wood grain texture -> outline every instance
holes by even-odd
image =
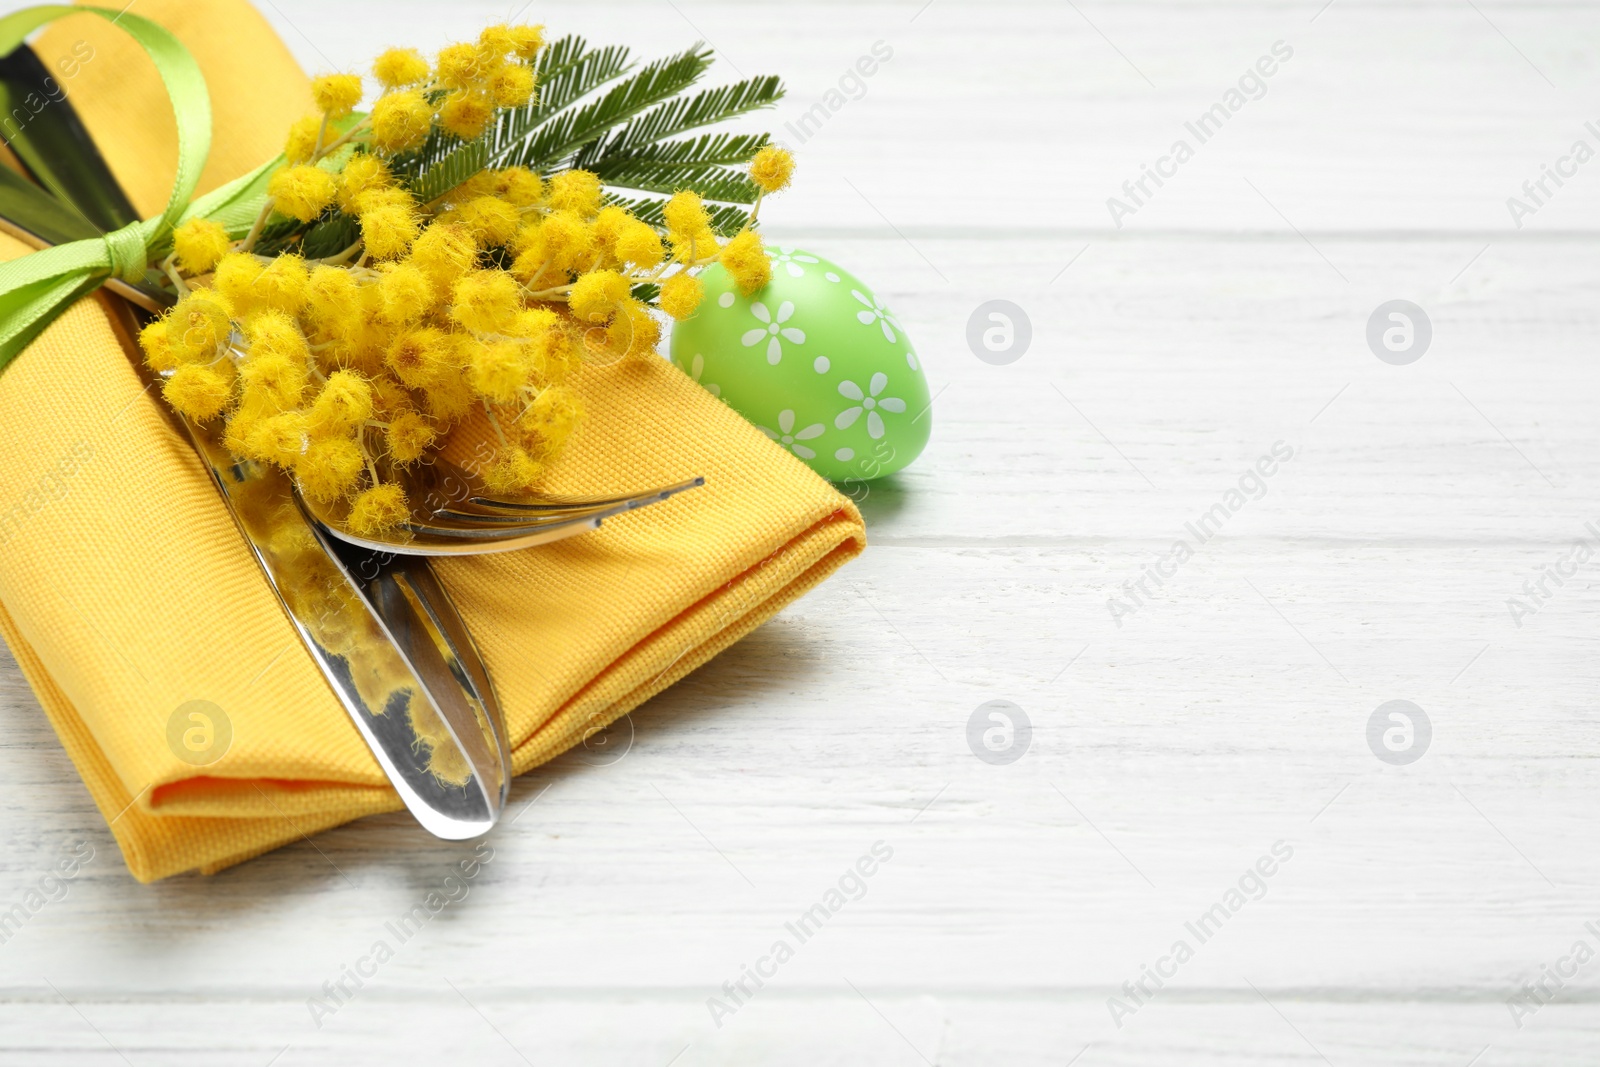
[[[0,658],[0,910],[35,885],[60,848],[85,840],[97,851],[80,878],[0,946],[0,1058],[9,1063],[257,1064],[441,1062],[815,1065],[1591,1064],[1600,1045],[1600,962],[1589,962],[1545,1005],[1516,1019],[1506,1000],[1584,941],[1600,949],[1600,865],[1589,830],[1600,797],[1596,569],[1582,568],[1518,625],[1506,605],[1600,521],[1596,347],[1600,162],[1589,163],[1517,229],[1504,202],[1600,117],[1600,9],[1591,4],[1353,3],[713,3],[640,1],[538,6],[549,26],[657,51],[704,36],[741,72],[783,71],[792,95],[767,125],[794,124],[876,40],[895,56],[803,145],[800,185],[770,206],[769,233],[836,258],[876,285],[915,338],[937,394],[933,444],[904,474],[860,490],[873,547],[835,579],[605,736],[517,783],[513,812],[467,893],[401,944],[387,926],[440,887],[469,847],[425,840],[402,816],[369,819],[217,875],[136,887],[12,662]],[[506,15],[503,4],[273,1],[264,7],[308,68],[357,67],[381,44],[429,44]],[[1105,205],[1279,39],[1294,58],[1119,229]],[[1295,453],[1194,557],[1119,619],[1107,607],[1279,441]],[[1427,309],[1433,347],[1410,367],[1378,362],[1363,338],[1372,309],[1400,297]],[[1426,709],[1434,735],[1422,760],[1401,768],[1375,759],[1365,733],[1374,708],[1401,697]],[[967,349],[967,318],[991,297],[1024,307],[1035,339],[1021,361],[991,367]],[[989,699],[1015,701],[1034,726],[1027,755],[1003,767],[973,757],[967,718]],[[803,944],[787,929],[878,841],[894,854]],[[1203,945],[1188,929],[1280,841],[1293,854]],[[783,937],[797,951],[720,1027],[706,1004]],[[1196,951],[1154,997],[1116,1024],[1107,1004],[1182,938]],[[307,1004],[385,938],[396,951],[337,1013],[316,1020]]]

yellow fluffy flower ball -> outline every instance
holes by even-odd
[[[744,295],[749,296],[765,287],[771,278],[771,264],[758,233],[746,229],[728,242],[718,256],[718,261],[729,272]]]
[[[702,201],[698,194],[688,190],[675,192],[663,208],[663,216],[669,230],[675,233],[693,235],[710,227],[710,220]]]
[[[353,214],[360,217],[370,212],[385,208],[398,208],[409,214],[416,210],[416,202],[406,190],[395,186],[381,186],[366,189],[354,197]]]
[[[573,271],[588,264],[594,255],[595,239],[593,228],[576,212],[569,210],[556,210],[546,217],[533,235],[529,248],[541,264],[547,262],[558,270]]]
[[[220,224],[205,218],[193,218],[177,227],[173,236],[175,253],[178,267],[186,274],[193,276],[209,272],[228,250],[231,244],[227,232]]]
[[[428,61],[415,49],[403,48],[392,48],[382,53],[375,61],[373,71],[376,78],[388,89],[412,85],[426,79],[430,71]]]
[[[543,26],[512,26],[509,30],[514,52],[521,60],[533,60],[544,45]]]
[[[521,216],[515,206],[495,196],[479,196],[459,205],[454,213],[454,218],[467,227],[480,247],[491,248],[506,245],[516,234],[521,224]]]
[[[356,214],[363,195],[374,191],[391,187],[392,177],[386,164],[376,156],[366,153],[359,153],[350,158],[339,175],[338,182],[338,199],[340,208],[347,213]]]
[[[433,109],[421,92],[414,90],[387,93],[378,99],[371,112],[372,145],[380,151],[393,154],[414,147],[425,138],[432,124]]]
[[[298,120],[291,126],[285,145],[284,154],[291,164],[307,163],[311,160],[315,152],[319,136],[322,131],[322,120],[320,116],[312,115]]]
[[[500,451],[495,461],[482,474],[485,485],[493,492],[510,495],[530,491],[537,485],[544,472],[544,467],[525,449],[515,446]]]
[[[163,397],[177,412],[197,421],[207,421],[221,413],[232,401],[233,380],[231,365],[224,363],[216,366],[195,364],[179,366],[163,384]]]
[[[704,285],[697,276],[680,272],[667,279],[660,288],[659,302],[662,309],[675,320],[682,321],[692,316],[702,302],[704,294]]]
[[[261,355],[249,359],[240,367],[239,374],[247,392],[280,411],[297,408],[303,400],[308,381],[305,365],[281,356]]]
[[[410,262],[423,271],[438,295],[449,293],[458,279],[472,267],[477,258],[478,248],[470,229],[459,222],[435,221],[424,230],[412,247]]]
[[[630,282],[615,271],[606,270],[590,272],[580,276],[571,289],[568,300],[573,315],[581,321],[593,323],[605,322],[629,298],[631,291]]]
[[[617,259],[641,269],[650,270],[659,265],[665,257],[665,250],[661,238],[651,226],[631,218],[621,229],[615,241],[615,250]]]
[[[487,89],[495,105],[501,108],[515,108],[524,106],[532,99],[535,86],[535,78],[532,70],[520,64],[512,64],[503,67],[493,73],[488,81]]]
[[[349,437],[329,437],[312,441],[294,464],[294,473],[301,490],[315,501],[330,503],[346,496],[358,483],[365,468],[365,459],[358,444]]]
[[[775,193],[787,187],[790,183],[795,164],[792,154],[785,149],[774,145],[768,145],[760,150],[751,162],[749,170],[752,181],[765,193]]]
[[[276,310],[260,310],[250,316],[244,327],[244,331],[252,360],[259,358],[281,357],[304,365],[309,355],[309,348],[295,320],[292,316]]]
[[[251,419],[242,407],[240,413],[230,424],[230,437],[236,433],[241,434],[244,453],[247,457],[287,469],[292,468],[306,448],[306,418],[300,411],[287,411]]]
[[[582,170],[570,170],[557,175],[548,182],[547,194],[550,207],[556,211],[571,211],[586,217],[595,215],[601,209],[602,187],[599,177],[590,172]]]
[[[330,118],[337,119],[351,113],[362,98],[363,90],[360,76],[353,74],[332,74],[313,78],[311,89],[315,106]]]
[[[335,192],[335,178],[317,166],[299,165],[278,170],[270,179],[268,191],[279,211],[302,222],[308,222],[315,218],[332,202]]]
[[[439,83],[451,89],[464,90],[474,88],[490,71],[490,62],[484,52],[472,44],[458,43],[446,47],[438,53],[437,72]]]
[[[374,406],[373,390],[365,377],[348,370],[339,370],[330,375],[312,403],[309,412],[309,432],[319,436],[336,436],[352,431],[373,416]]]
[[[541,178],[524,167],[512,167],[493,172],[492,177],[492,192],[516,207],[528,207],[539,203],[545,196],[544,183]]]
[[[378,283],[381,302],[380,317],[386,322],[403,325],[418,321],[428,312],[435,299],[434,287],[423,270],[411,263],[388,265]]]
[[[485,399],[499,403],[510,403],[516,399],[524,386],[528,385],[530,368],[520,345],[504,341],[493,341],[477,346],[467,368],[467,379],[474,392]]]
[[[159,374],[163,374],[174,369],[178,364],[177,359],[172,350],[167,329],[168,323],[166,319],[157,319],[143,327],[139,335],[139,342],[147,364],[151,369]]]
[[[674,194],[662,209],[676,257],[686,262],[697,261],[715,253],[718,246],[716,234],[712,228],[710,216],[698,194],[685,190]]]
[[[511,326],[522,307],[520,289],[515,279],[508,273],[498,270],[480,270],[464,275],[454,284],[451,316],[466,329],[479,333],[490,334],[503,332]]]
[[[512,51],[515,45],[510,26],[503,24],[494,24],[484,28],[480,33],[477,44],[479,54],[499,60]]]
[[[575,393],[563,386],[553,386],[542,391],[517,421],[517,426],[527,435],[529,451],[537,457],[549,458],[560,450],[576,429],[582,417],[583,409]]]
[[[391,418],[385,432],[385,439],[390,458],[401,464],[408,464],[422,457],[432,445],[437,436],[432,424],[427,418],[414,411],[403,411]]]
[[[210,363],[216,360],[222,346],[226,344],[232,331],[230,316],[220,297],[210,291],[197,290],[181,299],[172,309],[165,320],[166,341],[175,363]]]
[[[309,271],[302,257],[292,252],[276,256],[255,279],[252,297],[258,307],[268,308],[290,315],[298,314],[305,306],[308,296]],[[237,298],[234,302],[236,308],[243,306]]]
[[[384,206],[361,215],[361,231],[366,250],[371,257],[378,260],[394,259],[405,255],[418,235],[419,227],[414,213],[401,206]]]
[[[648,306],[637,300],[629,299],[623,305],[606,330],[606,342],[609,353],[625,355],[629,358],[638,359],[654,353],[661,336],[661,323],[651,312]]]
[[[307,313],[313,324],[331,333],[340,333],[349,319],[351,311],[357,307],[357,284],[347,269],[319,264],[309,272],[307,292]]]
[[[452,353],[446,336],[441,330],[427,327],[400,333],[385,352],[385,363],[406,387],[416,389],[427,389],[452,370],[450,357]]]
[[[352,530],[361,535],[372,536],[394,529],[406,523],[410,516],[408,499],[401,486],[391,483],[381,483],[358,495],[352,505],[348,520]]]
[[[439,124],[448,131],[465,140],[475,139],[483,133],[493,115],[494,103],[488,96],[478,90],[463,90],[448,97],[440,108],[438,116]]]
[[[307,301],[308,271],[302,258],[293,254],[280,255],[266,264],[251,254],[234,252],[226,255],[218,262],[214,275],[214,284],[238,317],[248,317],[252,311],[273,310],[292,315],[298,313]]]
[[[215,266],[213,283],[218,291],[236,308],[242,313],[249,310],[253,306],[255,282],[266,266],[250,253],[234,252],[224,255]]]

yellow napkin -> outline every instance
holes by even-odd
[[[100,297],[79,301],[0,376],[0,628],[140,881],[189,870],[215,871],[303,836],[400,803],[294,632],[201,465],[140,384]],[[862,519],[847,499],[663,360],[585,373],[578,384],[591,416],[552,474],[552,491],[595,495],[705,476],[705,487],[572,540],[526,552],[439,562],[438,571],[475,637],[506,710],[516,773],[526,772],[643,702],[746,634],[864,548]],[[288,124],[308,106],[307,81],[264,20],[242,0],[140,0],[140,12],[171,28],[196,56],[208,80],[216,113],[213,152],[202,191],[273,156]],[[46,63],[87,45],[95,54],[65,87],[140,212],[155,214],[169,184],[175,153],[172,119],[149,62],[111,26],[86,16],[57,23],[35,45]],[[181,760],[168,741],[169,718],[188,700],[209,700],[225,713],[234,734],[224,757],[202,768]],[[24,251],[7,239],[0,256]]]

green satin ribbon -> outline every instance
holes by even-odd
[[[211,136],[211,108],[205,81],[196,62],[175,36],[155,22],[133,14],[89,6],[47,5],[25,9],[0,19],[0,54],[9,53],[37,28],[64,16],[87,13],[104,18],[128,33],[150,55],[165,85],[177,120],[178,162],[172,191],[161,215],[94,238],[64,244],[0,264],[0,371],[74,300],[114,277],[129,281],[143,281],[154,251],[169,242],[172,229],[183,219],[231,207],[230,216],[244,213],[243,201],[265,193],[260,187],[279,159],[191,204],[192,197],[208,155]]]

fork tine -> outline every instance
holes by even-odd
[[[406,489],[411,506],[409,519],[396,531],[365,536],[348,529],[344,510],[302,498],[302,506],[335,538],[373,551],[426,556],[479,554],[510,551],[564,539],[599,527],[602,520],[668,499],[678,493],[704,484],[703,477],[646,492],[593,500],[539,498],[504,500],[488,496],[479,478],[442,459],[434,463],[389,471]]]
[[[581,499],[574,498],[564,499],[530,495],[522,499],[508,500],[487,495],[479,478],[442,458],[432,463],[407,469],[402,480],[413,487],[413,499],[418,500],[430,511],[472,514],[478,508],[491,511],[573,513],[614,506],[643,498],[654,498],[657,493],[673,494],[705,483],[703,477],[644,493],[632,493],[612,497]]]
[[[678,485],[613,499],[608,501],[558,507],[544,504],[533,507],[520,507],[517,502],[489,502],[489,498],[474,498],[469,503],[475,507],[445,506],[432,512],[437,517],[494,524],[517,524],[544,519],[579,518],[588,515],[614,515],[663,501],[688,488],[694,487],[695,482]]]
[[[522,512],[553,512],[594,509],[606,507],[625,506],[630,509],[667,499],[678,493],[704,485],[704,477],[697,477],[684,482],[641,493],[601,500],[570,501],[548,500],[534,500],[520,501],[474,495],[468,499],[471,503],[480,507]]]
[[[526,523],[507,526],[411,521],[404,527],[413,534],[427,537],[468,541],[490,542],[520,539],[534,535],[555,533],[559,531],[571,531],[566,536],[598,528],[603,518],[599,516],[586,516],[578,518],[549,522]]]
[[[600,522],[595,518],[531,528],[490,529],[481,527],[474,530],[454,527],[405,527],[405,540],[391,537],[377,543],[343,530],[330,530],[333,536],[355,544],[373,547],[377,551],[406,555],[436,556],[485,554],[514,551],[558,541],[598,528]]]
[[[664,500],[673,495],[673,491],[657,491],[621,499],[613,505],[559,513],[543,512],[518,516],[514,515],[455,511],[451,510],[427,512],[417,508],[407,526],[414,534],[486,541],[567,529],[597,529],[602,520]]]

